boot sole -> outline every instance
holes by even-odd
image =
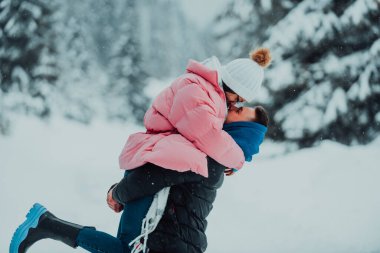
[[[31,209],[29,211],[26,216],[26,220],[18,227],[13,235],[10,246],[9,251],[11,253],[18,253],[18,251],[20,244],[24,241],[28,234],[30,228],[36,228],[38,224],[40,216],[47,212],[47,209],[38,203],[35,203]]]

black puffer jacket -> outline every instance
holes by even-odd
[[[171,186],[171,188],[165,212],[155,231],[149,235],[148,244],[148,248],[155,252],[172,253],[200,253],[205,251],[207,246],[207,240],[205,234],[207,223],[206,218],[212,209],[216,194],[216,190],[223,184],[224,173],[225,167],[209,157],[208,162],[209,177],[205,178],[192,172],[186,172],[182,173],[162,168],[152,164],[146,164],[131,171],[115,188],[113,192],[113,196],[116,201],[123,203],[140,198],[140,197],[154,194],[164,187]]]

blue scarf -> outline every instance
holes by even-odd
[[[223,128],[227,133],[231,135],[231,136],[244,152],[245,161],[252,161],[252,155],[259,153],[259,146],[263,141],[268,128],[256,122],[248,122],[238,121],[240,122],[235,122],[224,124]]]

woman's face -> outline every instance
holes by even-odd
[[[229,109],[227,117],[225,121],[225,123],[229,123],[239,121],[249,121],[249,122],[254,120],[256,116],[255,109],[250,107],[242,107],[238,108],[238,107],[232,105]]]
[[[247,101],[235,93],[227,92],[225,92],[226,99],[227,103],[227,107],[229,108],[234,105],[238,102],[243,102]]]

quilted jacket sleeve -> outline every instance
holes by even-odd
[[[112,193],[113,199],[122,204],[125,204],[129,202],[145,196],[153,195],[165,187],[167,187],[185,183],[198,182],[205,178],[204,177],[191,171],[185,172],[180,172],[160,167],[150,163],[148,163],[131,171],[115,186]]]
[[[219,163],[230,168],[240,169],[244,163],[244,155],[241,149],[228,133],[222,130],[224,118],[218,117],[218,110],[214,101],[208,95],[206,91],[196,84],[190,84],[183,87],[177,91],[174,97],[172,106],[168,118],[171,124],[176,128],[178,132],[194,144],[196,147]]]

